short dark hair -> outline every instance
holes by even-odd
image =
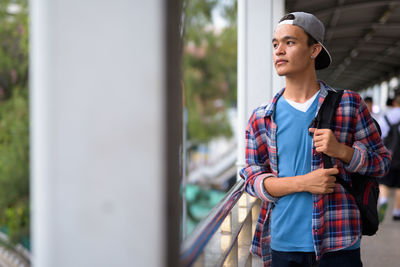
[[[372,104],[373,100],[371,96],[368,96],[364,98],[364,102],[371,102]]]
[[[309,47],[313,45],[313,44],[317,44],[318,42],[308,33],[303,29],[303,30],[307,36],[308,37],[307,42],[307,44]],[[279,20],[279,23],[286,20],[293,20],[295,19],[295,15],[291,14],[287,14]]]
[[[393,102],[394,98],[390,97],[388,97],[386,102],[386,106],[390,106],[389,107],[393,105]]]

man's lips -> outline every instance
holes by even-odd
[[[276,60],[275,63],[276,65],[280,65],[289,62],[287,60],[279,59],[280,60]]]

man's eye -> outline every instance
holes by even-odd
[[[288,41],[287,44],[290,45],[294,44],[294,42],[292,41]]]
[[[279,44],[273,44],[273,48],[276,48],[278,45]]]

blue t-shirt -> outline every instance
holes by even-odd
[[[297,109],[292,106],[282,97],[278,98],[274,120],[277,125],[277,144],[278,166],[278,177],[290,177],[307,174],[311,171],[312,145],[312,137],[309,133],[309,126],[316,113],[318,102],[318,94],[308,109],[304,112]],[[286,251],[309,252],[314,251],[312,231],[312,215],[313,205],[312,194],[308,192],[300,192],[281,197],[275,205],[271,214],[271,249],[279,251]],[[360,239],[355,244],[345,250],[356,249],[360,247]]]
[[[277,125],[277,144],[278,166],[278,177],[289,177],[306,174],[311,171],[311,158],[312,138],[309,133],[309,126],[315,116],[318,102],[318,97],[316,97],[309,108],[304,112],[292,107],[282,96],[278,99],[274,118]],[[295,251],[310,252],[314,251],[312,231],[312,211],[313,207],[312,194],[308,192],[300,192],[281,197],[276,204],[272,211],[271,218],[271,248],[278,251]]]

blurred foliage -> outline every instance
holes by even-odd
[[[183,83],[185,98],[185,104],[188,111],[188,139],[194,143],[204,143],[217,136],[231,136],[232,132],[227,117],[226,109],[236,105],[236,91],[237,83],[236,79],[237,65],[237,44],[236,1],[198,0],[183,0],[182,36],[183,40]],[[220,10],[221,16],[227,21],[227,26],[220,29],[215,29],[212,24],[212,14],[215,9]]]
[[[1,0],[0,5],[0,224],[9,237],[10,245],[18,243],[29,236],[29,121],[28,66],[28,13],[26,0]]]

